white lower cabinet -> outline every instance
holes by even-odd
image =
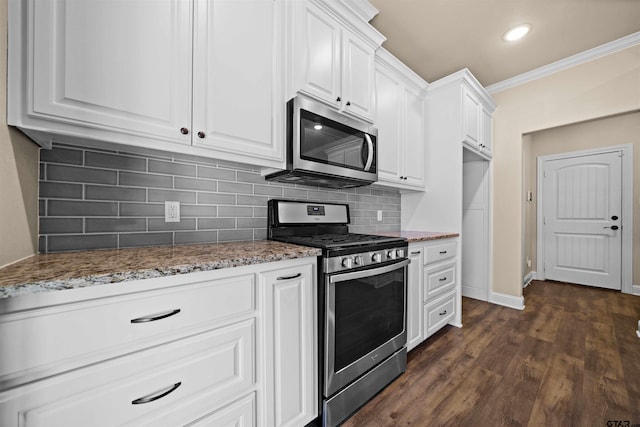
[[[407,350],[412,349],[439,330],[447,324],[460,325],[460,301],[461,295],[457,278],[458,270],[457,245],[457,239],[444,239],[431,241],[411,243],[408,248],[411,260],[408,276],[407,307]]]
[[[0,425],[8,427],[89,426],[93,427],[118,425],[157,426],[195,425],[200,426],[243,425],[277,426],[304,425],[317,415],[316,323],[315,298],[316,258],[308,258],[176,276],[173,284],[169,278],[143,280],[127,283],[125,294],[116,286],[112,296],[75,302],[53,308],[48,306],[44,293],[41,308],[0,315],[0,335],[3,339],[0,360],[11,361],[0,380]],[[129,307],[137,306],[146,321],[133,323]],[[138,293],[155,280],[161,288]],[[159,310],[159,299],[167,307],[179,307],[168,311]],[[105,338],[105,346],[96,346],[101,337]],[[120,336],[119,343],[108,337],[115,334]],[[140,328],[148,328],[147,334],[139,335]],[[21,328],[25,334],[19,338],[15,335]],[[92,332],[97,338],[87,341]],[[25,362],[17,362],[21,353]]]
[[[407,351],[412,349],[423,341],[421,314],[423,307],[422,287],[423,279],[423,245],[409,245],[409,257],[411,261],[408,267],[407,294]]]
[[[317,368],[316,323],[308,320],[315,319],[316,303],[315,270],[311,264],[301,267],[275,270],[261,273],[260,280],[266,316],[263,321],[264,331],[264,353],[263,363],[267,387],[265,391],[266,403],[266,426],[302,426],[315,417],[317,412]]]

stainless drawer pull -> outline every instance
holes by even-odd
[[[447,279],[446,275],[445,277],[439,279],[439,281],[446,281]]]
[[[149,403],[156,400],[161,398],[171,393],[177,389],[181,385],[181,381],[166,388],[150,394],[146,396],[136,399],[131,402],[134,405]]]
[[[410,253],[412,254],[410,255],[417,255],[421,253],[421,251],[415,251]]]
[[[178,314],[182,310],[178,309],[173,309],[175,310],[170,310],[166,312],[155,314],[150,316],[142,317],[134,319],[131,320],[131,323],[143,323],[155,321],[159,320]]]
[[[439,313],[440,316],[446,315],[447,314],[447,310],[443,310],[445,311]]]
[[[447,252],[445,249],[444,251],[440,251],[439,254],[446,254]]]
[[[290,276],[283,276],[277,277],[276,281],[277,280],[288,280],[296,278],[301,276],[302,274],[300,273],[295,274]]]

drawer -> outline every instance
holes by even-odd
[[[24,427],[64,426],[69,427],[132,425],[138,426],[179,425],[202,418],[218,408],[255,390],[255,358],[256,326],[253,318],[236,324],[81,369],[36,383],[34,387],[24,387],[15,391],[13,399],[2,399],[0,424],[8,419],[21,420]],[[237,410],[245,412],[256,405],[253,401],[243,404],[241,409],[236,408],[218,415],[221,420],[240,417]]]
[[[455,317],[456,299],[457,291],[453,291],[424,306],[424,317],[423,322],[425,338],[436,332],[448,323]]]
[[[425,246],[425,256],[424,261],[425,265],[430,264],[451,258],[456,256],[457,245],[457,241],[444,241],[444,242],[432,245]]]
[[[188,425],[187,427],[209,427],[232,426],[244,426],[249,427],[257,425],[255,412],[256,410],[255,393],[252,394],[217,411],[199,420]],[[179,425],[177,422],[175,425]]]
[[[196,325],[203,331],[242,315],[248,315],[254,312],[256,302],[255,275],[250,274],[231,278],[209,280],[163,289],[100,299],[13,314],[0,317],[0,339],[5,343],[20,343],[20,346],[3,346],[0,350],[0,388],[23,374],[22,380],[40,377],[120,355],[176,338],[177,334],[183,335]]]
[[[435,296],[452,289],[455,285],[455,277],[456,263],[451,263],[446,265],[438,267],[425,268],[425,279],[423,283],[423,296],[425,302],[432,300]]]

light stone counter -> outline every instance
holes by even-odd
[[[376,232],[375,234],[387,236],[392,237],[399,237],[406,238],[409,243],[424,241],[443,239],[458,237],[460,233],[439,232],[413,231],[407,230],[402,230],[398,232]]]
[[[0,269],[0,299],[43,292],[70,289],[197,272],[286,260],[320,255],[320,249],[266,240],[257,241],[133,248],[129,249],[71,252],[36,255]]]

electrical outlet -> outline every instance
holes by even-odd
[[[377,210],[377,221],[382,221],[383,217],[382,219],[382,210]]]
[[[165,222],[180,222],[180,201],[165,201]]]

